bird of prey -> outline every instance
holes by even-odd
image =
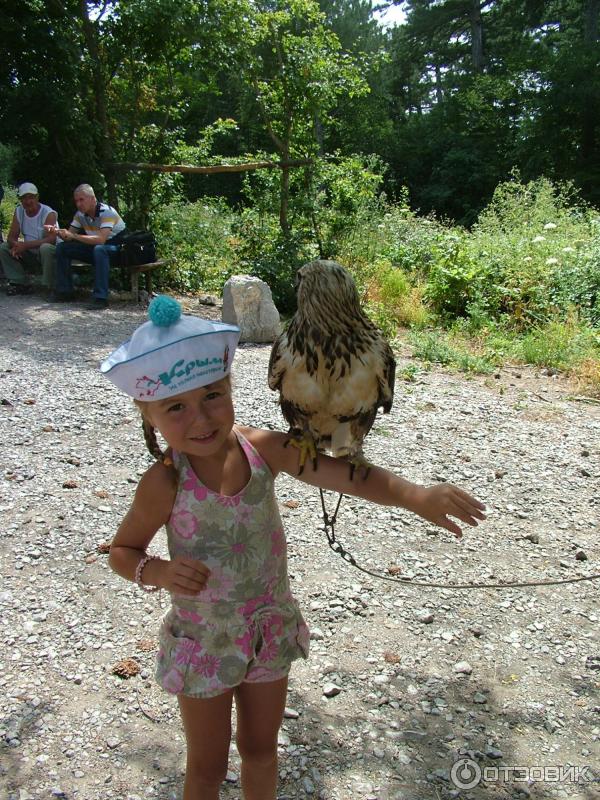
[[[368,474],[369,464],[363,456],[363,441],[373,425],[379,406],[385,414],[391,410],[394,390],[395,362],[391,348],[380,332],[362,311],[354,279],[340,264],[327,260],[317,260],[304,265],[297,272],[297,311],[286,329],[274,343],[269,361],[268,380],[270,388],[279,392],[282,413],[290,428],[289,442],[300,448],[299,473],[303,470],[306,459],[309,454],[316,469],[316,451],[330,450],[333,456],[347,458],[351,466],[351,477],[357,468]]]

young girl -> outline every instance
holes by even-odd
[[[235,425],[229,372],[239,335],[237,327],[181,315],[178,303],[170,298],[158,297],[149,308],[150,321],[138,328],[130,339],[109,356],[100,369],[134,400],[141,411],[147,446],[158,461],[142,476],[132,505],[112,542],[110,567],[145,591],[168,590],[173,603],[161,626],[156,679],[165,690],[177,695],[187,742],[187,764],[183,800],[216,800],[226,773],[231,733],[231,707],[235,698],[237,713],[236,741],[242,763],[241,778],[244,800],[275,800],[277,777],[277,734],[282,721],[291,661],[308,655],[308,630],[289,587],[286,562],[286,544],[273,487],[278,472],[297,474],[297,456],[282,433]],[[417,486],[385,470],[373,466],[366,479],[350,479],[347,463],[321,454],[316,469],[307,463],[301,481],[390,506],[402,506],[460,536],[462,532],[451,516],[473,526],[482,518],[484,506],[462,490],[446,483],[430,487]],[[168,534],[169,561],[146,554],[146,547],[164,524]],[[167,453],[161,453],[154,431],[158,430],[168,445]]]

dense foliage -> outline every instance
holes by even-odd
[[[571,181],[591,205],[600,205],[600,89],[599,0],[397,0],[405,13],[404,23],[387,30],[376,23],[369,0],[85,0],[60,3],[23,0],[5,11],[0,29],[0,154],[9,161],[12,180],[36,179],[46,199],[66,214],[70,207],[70,191],[77,182],[88,179],[112,202],[119,202],[138,225],[166,201],[218,195],[240,203],[243,183],[236,177],[171,176],[125,171],[113,165],[123,162],[206,163],[217,156],[242,160],[263,150],[276,160],[330,154],[376,154],[389,168],[384,179],[387,196],[398,199],[406,185],[412,207],[470,225],[514,167],[527,181],[543,176],[553,181]],[[281,225],[286,233],[288,196],[284,171],[281,182]]]
[[[581,343],[581,353],[597,346],[598,304],[600,173],[600,0],[396,0],[405,13],[404,22],[387,30],[377,23],[369,0],[67,0],[61,3],[23,0],[5,11],[0,32],[0,179],[7,187],[32,179],[66,224],[71,216],[73,186],[90,181],[105,200],[119,206],[130,227],[154,226],[163,252],[173,258],[162,279],[176,289],[218,291],[230,273],[245,271],[265,277],[283,311],[292,307],[294,269],[308,257],[336,257],[352,268],[379,321],[390,329],[398,323],[422,330],[437,320],[456,336],[471,333],[504,348],[499,330],[514,332],[531,361],[541,342]],[[304,166],[233,174],[183,174],[129,169],[131,162],[203,165],[255,161],[304,162]],[[9,190],[2,207],[4,231],[16,198]],[[424,337],[420,345],[442,357],[439,341]]]

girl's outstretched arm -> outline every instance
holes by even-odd
[[[454,517],[471,526],[476,526],[479,520],[485,519],[484,505],[466,492],[449,483],[442,483],[427,487],[410,482],[383,468],[372,467],[366,479],[356,474],[351,480],[347,462],[320,454],[316,470],[308,460],[301,476],[297,475],[297,453],[291,448],[284,446],[288,436],[282,433],[248,428],[241,431],[259,451],[275,475],[282,471],[310,485],[362,498],[381,505],[404,507],[425,519],[450,531],[458,537],[462,535],[461,528],[449,517]]]
[[[176,495],[177,488],[176,474],[173,469],[157,462],[147,470],[138,485],[132,505],[123,520],[111,545],[109,560],[111,568],[121,576],[131,581],[135,580],[137,567],[146,555],[146,548],[160,528],[169,520]],[[153,559],[144,566],[141,578],[145,585],[156,586],[178,594],[194,595],[203,589],[210,572],[201,561],[179,557],[172,560]]]

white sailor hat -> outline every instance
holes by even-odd
[[[153,299],[148,311],[149,321],[137,328],[132,337],[111,353],[99,368],[117,387],[135,399],[147,401],[158,401],[218,381],[229,373],[240,333],[237,326],[181,314],[181,305],[171,297],[163,295]]]

